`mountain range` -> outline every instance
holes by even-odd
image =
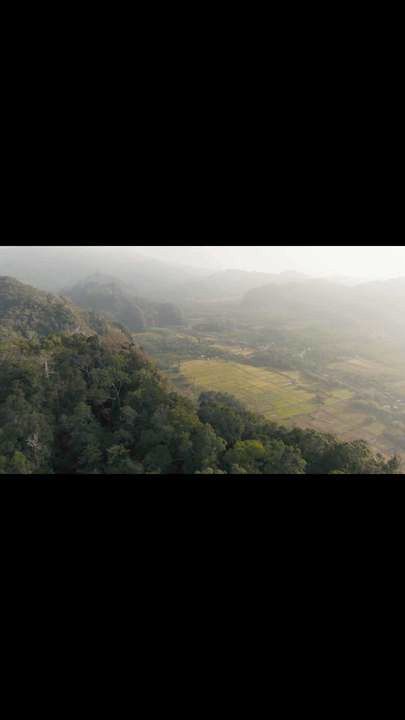
[[[225,302],[238,305],[245,313],[257,312],[283,316],[318,317],[327,322],[374,324],[394,332],[402,331],[405,308],[405,279],[399,278],[394,280],[359,282],[349,278],[330,277],[325,279],[313,278],[296,272],[266,273],[229,270],[216,272],[168,263],[144,257],[134,247],[118,246],[78,246],[74,247],[44,246],[2,246],[0,250],[0,276],[9,276],[39,288],[68,296],[75,304],[84,308],[101,311],[134,330],[159,325],[181,324],[182,311],[186,312],[192,303],[206,303]]]
[[[227,475],[370,474],[399,472],[400,464],[397,457],[386,460],[362,441],[340,442],[332,435],[304,429],[283,427],[249,411],[231,395],[218,392],[203,392],[196,403],[176,393],[141,350],[135,346],[126,330],[92,312],[76,307],[69,299],[36,289],[8,276],[0,276],[0,475]]]
[[[240,270],[226,270],[214,271],[209,268],[198,268],[144,257],[137,246],[83,246],[0,246],[0,275],[9,276],[47,291],[58,292],[74,286],[92,276],[110,276],[130,289],[133,295],[151,300],[182,303],[193,301],[236,301],[241,299],[248,291],[271,283],[279,285],[310,279],[305,274],[293,272],[273,273],[251,272]],[[178,251],[175,256],[178,262],[180,255]]]
[[[363,283],[353,286],[346,286],[324,279],[309,279],[299,282],[289,283],[282,286],[272,283],[248,291],[241,302],[241,308],[250,313],[269,313],[280,318],[287,316],[298,319],[311,318],[322,319],[327,322],[335,321],[342,325],[355,323],[376,328],[384,328],[392,332],[400,331],[403,335],[405,312],[405,277],[397,279]]]
[[[131,247],[121,246],[9,246],[0,248],[0,276],[10,276],[44,290],[59,292],[66,287],[70,287],[96,273],[114,276],[120,281],[131,285],[139,296],[154,299],[167,299],[171,291],[180,284],[200,278],[204,271],[194,268],[179,266],[144,257]]]

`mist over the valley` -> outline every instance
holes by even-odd
[[[23,272],[23,266],[33,262],[33,271],[40,272],[43,277],[52,270],[60,270],[60,262],[66,263],[66,273],[83,264],[83,271],[105,271],[107,265],[112,264],[112,269],[123,271],[127,263],[132,268],[143,263],[155,261],[163,262],[170,276],[174,266],[181,266],[186,274],[217,272],[229,269],[243,271],[276,274],[284,272],[303,273],[312,277],[334,277],[365,280],[387,279],[405,276],[405,248],[401,246],[254,246],[248,245],[204,246],[128,246],[78,245],[74,246],[2,246],[0,250],[0,262],[4,271],[9,267]]]
[[[188,449],[184,466],[196,472],[261,472],[319,472],[380,472],[391,455],[405,456],[405,246],[77,246],[4,246],[0,248],[0,349],[5,359],[14,347],[13,363],[21,352],[34,355],[48,382],[54,363],[64,377],[58,392],[73,383],[66,401],[75,419],[69,431],[63,424],[55,430],[62,449],[76,422],[88,429],[96,414],[98,452],[94,450],[93,466],[143,468],[152,473],[177,466],[177,443]],[[178,400],[176,433],[167,421],[173,391],[187,401],[191,427],[198,428],[197,439],[189,437],[180,420],[185,406]],[[140,370],[140,386],[134,380],[124,414],[122,410],[120,363]],[[19,374],[7,366],[0,404],[0,474],[2,460],[1,405],[8,377],[18,385],[3,417],[10,417],[12,403],[22,402]],[[106,371],[100,347],[107,348],[117,376]],[[104,423],[111,423],[111,447],[104,453]],[[8,464],[24,467],[25,450],[19,449],[17,460],[7,459]],[[47,411],[65,414],[59,395]],[[32,378],[24,386],[25,397],[32,398]],[[76,349],[81,357],[81,374],[76,374]],[[41,424],[34,412],[26,426]],[[81,437],[74,463],[80,468]],[[210,462],[197,454],[201,443]],[[124,354],[115,367],[115,348]],[[157,370],[167,384],[161,392]],[[138,353],[136,362],[124,353]],[[56,465],[64,468],[64,461],[57,456]],[[130,445],[135,432],[137,445]]]
[[[334,323],[338,327],[357,327],[360,332],[397,333],[400,339],[404,337],[403,320],[405,309],[405,247],[387,246],[342,247],[288,246],[106,246],[93,245],[89,246],[4,246],[0,248],[0,276],[9,276],[38,288],[60,294],[67,294],[71,291],[76,298],[87,293],[84,286],[90,281],[94,295],[96,285],[112,283],[116,295],[122,294],[141,305],[147,303],[173,303],[186,313],[205,307],[206,312],[247,315],[274,321]],[[150,304],[145,314],[153,315]]]
[[[187,264],[191,266],[214,270],[236,269],[248,271],[275,273],[290,271],[307,274],[314,277],[334,276],[365,279],[386,279],[405,275],[405,248],[397,246],[313,246],[295,245],[275,246],[229,245],[225,246],[144,246],[138,248],[139,252],[149,257],[173,263]]]

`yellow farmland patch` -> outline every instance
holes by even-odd
[[[340,402],[345,400],[349,400],[353,397],[354,393],[349,390],[343,388],[341,389],[335,389],[332,391],[330,391],[330,396],[324,401],[326,405],[333,405]]]
[[[284,419],[312,412],[317,406],[314,400],[314,393],[301,386],[292,382],[290,377],[281,373],[237,363],[217,360],[193,360],[182,363],[181,372],[190,384],[202,391],[210,390],[230,393],[245,404],[249,409],[262,414],[271,419]]]

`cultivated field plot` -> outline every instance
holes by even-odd
[[[358,357],[333,363],[328,366],[329,370],[344,375],[350,375],[354,378],[367,379],[378,384],[395,382],[399,382],[404,379],[405,372],[404,371],[405,358],[403,363],[398,361],[398,357],[390,355],[383,359],[373,360],[368,358]]]
[[[338,362],[330,364],[329,367],[332,369],[347,371],[351,371],[360,375],[370,376],[371,375],[383,375],[387,372],[387,368],[384,364],[360,357],[355,357],[357,358],[348,359],[343,362]]]
[[[397,397],[399,401],[405,401],[405,381],[402,381],[398,382],[389,384],[389,388],[393,394]]]
[[[268,370],[234,362],[227,362],[220,360],[194,360],[183,362],[180,367],[181,377],[194,391],[194,396],[203,391],[229,392],[253,411],[262,414],[269,419],[290,426],[298,426],[304,428],[311,428],[336,435],[342,441],[364,439],[376,450],[388,455],[398,452],[403,456],[400,447],[386,437],[386,426],[365,413],[351,407],[353,394],[349,389],[340,388],[322,389],[300,372]]]
[[[399,442],[387,435],[387,427],[382,423],[371,420],[368,416],[358,412],[349,412],[349,408],[342,405],[333,412],[322,409],[311,415],[294,418],[294,425],[305,429],[310,428],[335,435],[342,441],[349,442],[362,439],[369,443],[370,447],[388,457],[398,453],[405,461],[405,453]]]
[[[309,413],[316,409],[315,395],[305,384],[299,385],[295,379],[283,373],[236,363],[217,360],[194,360],[182,363],[180,370],[189,383],[202,391],[209,390],[220,392],[228,392],[244,403],[251,410],[262,414],[270,419],[281,420]]]
[[[326,406],[335,406],[342,403],[342,401],[349,400],[353,397],[353,392],[347,389],[341,388],[343,389],[334,389],[330,391],[323,401]]]
[[[225,352],[234,354],[236,356],[249,357],[254,354],[255,350],[254,348],[244,347],[236,345],[230,344],[224,344],[222,345],[218,343],[212,343],[211,346],[213,349],[217,349],[221,351],[225,351]]]

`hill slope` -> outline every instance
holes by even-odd
[[[137,296],[132,288],[112,277],[98,274],[88,278],[69,289],[63,290],[65,294],[78,306],[104,314],[123,325],[133,332],[141,332],[150,327],[166,327],[182,325],[184,320],[180,309],[171,303],[161,303],[153,302]]]
[[[144,354],[135,347],[126,333],[94,316],[84,314],[83,325],[74,327],[76,322],[82,322],[81,312],[65,301],[21,284],[10,278],[0,280],[0,328],[5,332],[0,347],[0,474],[227,474],[382,473],[398,471],[398,462],[394,459],[386,463],[381,456],[375,456],[364,442],[340,443],[333,436],[299,429],[288,430],[248,411],[231,396],[221,393],[202,393],[196,406],[189,400],[176,394]]]
[[[38,338],[43,338],[56,333],[79,334],[89,337],[97,334],[106,335],[110,333],[127,337],[125,331],[113,323],[109,323],[91,312],[86,312],[75,306],[67,299],[37,289],[9,277],[0,277],[0,338],[4,341],[19,338],[31,339]]]

